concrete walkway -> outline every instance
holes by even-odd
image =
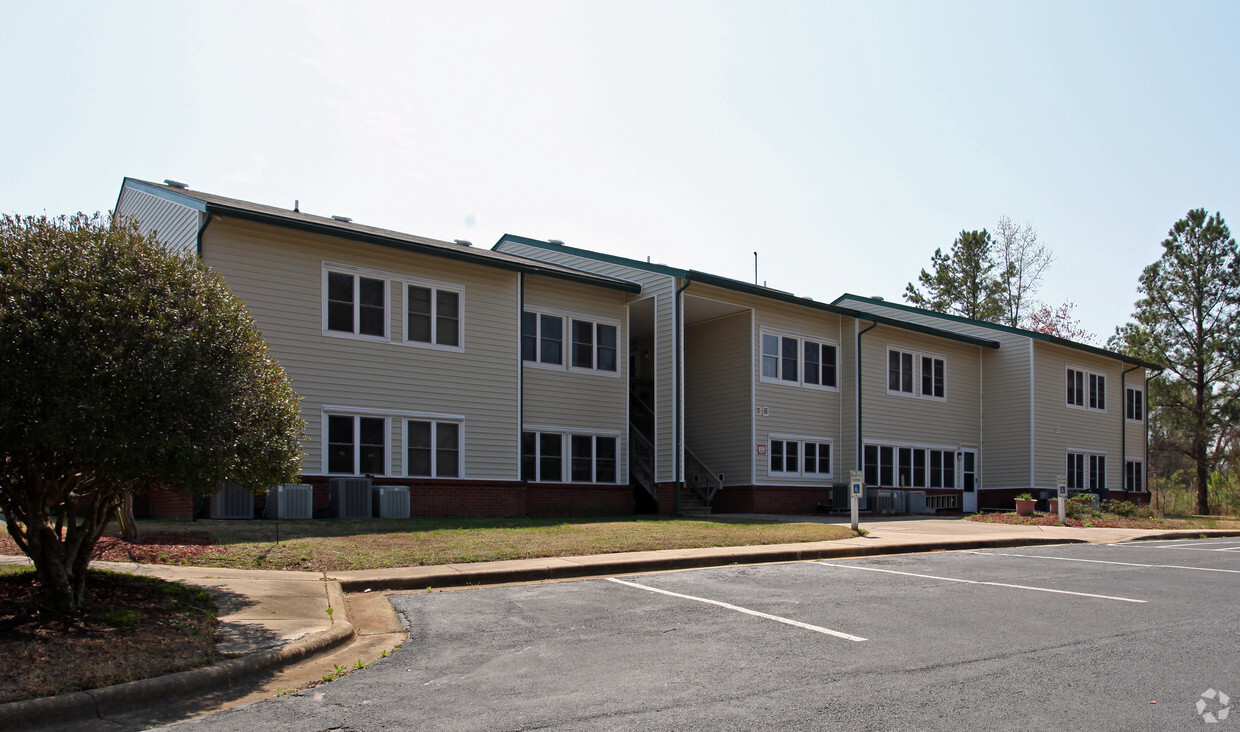
[[[738,547],[685,549],[331,573],[221,569],[99,562],[91,566],[195,584],[211,591],[217,598],[221,620],[217,647],[221,654],[242,654],[210,667],[100,689],[0,705],[0,729],[77,729],[88,723],[94,729],[136,729],[221,710],[302,687],[340,668],[366,663],[403,642],[406,632],[384,593],[391,592],[601,576],[740,564],[754,564],[884,554],[1072,543],[1110,543],[1157,538],[1240,535],[1232,530],[1181,531],[1023,526],[974,522],[955,518],[866,518],[860,525],[867,535],[837,541]],[[749,515],[723,515],[715,517],[847,524],[849,520],[832,517]],[[0,564],[27,563],[24,557],[0,556]]]

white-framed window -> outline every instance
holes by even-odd
[[[1144,466],[1143,461],[1135,460],[1125,460],[1125,490],[1131,492],[1142,492],[1145,490],[1144,483]]]
[[[325,414],[325,455],[326,473],[346,475],[388,475],[388,419],[384,417],[355,414]]]
[[[448,349],[461,350],[463,340],[463,292],[459,289],[417,282],[405,284],[405,342],[418,345],[433,345]]]
[[[956,489],[956,458],[957,452],[955,448],[939,448],[868,444],[863,447],[863,459],[864,481],[870,486],[916,488]]]
[[[404,420],[405,430],[405,474],[409,477],[458,478],[462,476],[462,464],[463,450],[462,437],[463,427],[460,421],[439,420],[426,418],[409,418]]]
[[[1127,386],[1125,390],[1125,416],[1128,421],[1140,422],[1144,422],[1145,413],[1144,390],[1131,386]]]
[[[594,319],[562,314],[525,310],[522,314],[521,348],[523,361],[573,370],[616,375],[619,367],[618,324]]]
[[[601,371],[615,373],[617,369],[618,343],[617,345],[618,329],[616,325],[573,317],[569,319],[571,344],[570,367],[579,370]]]
[[[943,401],[946,400],[945,383],[946,362],[944,356],[892,347],[888,347],[888,393]]]
[[[1102,453],[1068,452],[1067,457],[1066,472],[1067,486],[1068,490],[1101,491],[1106,490],[1106,455]]]
[[[761,379],[766,382],[792,384],[833,390],[838,388],[838,348],[836,343],[826,340],[761,331]]]
[[[1070,406],[1100,411],[1105,411],[1105,374],[1068,366],[1066,371],[1067,381],[1066,404]]]
[[[832,476],[832,441],[822,438],[798,438],[779,436],[769,436],[768,473],[773,476],[800,477],[819,477],[828,478]]]
[[[389,278],[380,275],[351,270],[342,267],[325,265],[323,271],[323,329],[326,334],[359,337],[375,340],[388,340],[388,330]]]
[[[619,477],[618,460],[618,448],[619,440],[618,436],[582,433],[528,430],[522,432],[522,461],[521,474],[522,480],[533,482],[616,483]]]

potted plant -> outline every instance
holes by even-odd
[[[1033,516],[1036,501],[1028,491],[1017,496],[1015,500],[1016,512],[1018,516]]]

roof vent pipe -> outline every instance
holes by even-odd
[[[164,179],[164,184],[170,187],[181,189],[188,189],[188,184],[184,182],[174,179]]]
[[[299,209],[299,199],[295,199],[294,208],[293,207],[293,212],[300,212]]]

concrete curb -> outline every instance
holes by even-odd
[[[992,548],[1005,548],[1089,542],[1083,539],[1061,538],[1018,537],[1009,539],[984,539],[918,542],[896,545],[860,546],[824,546],[816,544],[803,547],[761,551],[722,552],[714,555],[662,557],[636,560],[617,559],[613,561],[516,569],[464,571],[446,571],[410,577],[362,578],[337,578],[345,592],[416,590],[431,588],[491,585],[561,579],[571,579],[657,571],[666,571],[748,564],[781,563],[820,559]]]
[[[67,693],[51,697],[18,701],[0,705],[0,729],[15,729],[53,722],[70,722],[91,719],[97,719],[142,708],[159,699],[229,687],[249,675],[304,659],[336,647],[354,637],[355,630],[349,618],[343,591],[339,583],[329,580],[325,583],[330,608],[342,614],[340,618],[333,617],[333,627],[279,647],[231,659],[214,665],[92,690]]]
[[[1240,530],[1226,529],[1182,530],[1170,530],[1160,533],[1133,537],[1128,541],[1147,541],[1173,539],[1210,538],[1240,537]]]

